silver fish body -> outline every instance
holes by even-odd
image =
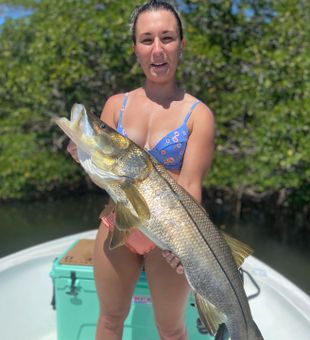
[[[216,321],[211,320],[211,328],[215,334],[220,323],[225,323],[229,332],[231,340],[259,340],[263,338],[252,317],[240,274],[231,250],[221,232],[214,226],[205,210],[180,186],[176,183],[164,168],[145,151],[132,142],[87,113],[85,109],[80,109],[80,117],[76,112],[71,115],[71,122],[67,122],[62,118],[57,118],[56,122],[74,141],[78,146],[80,162],[95,184],[106,190],[116,204],[116,225],[113,232],[111,248],[122,244],[133,228],[138,228],[160,248],[170,250],[179,258],[183,266],[187,280],[196,297],[197,307],[205,322],[209,324],[211,314],[216,316]]]
[[[162,166],[154,162],[155,171],[145,180],[139,184],[138,189],[146,200],[151,212],[152,218],[144,224],[140,228],[153,242],[163,249],[168,249],[178,256],[184,268],[187,280],[193,291],[197,293],[216,307],[218,311],[225,315],[225,323],[229,331],[232,340],[243,339],[252,340],[262,338],[252,318],[247,298],[244,291],[241,277],[231,252],[222,234],[214,225],[209,218],[205,210],[182,188],[170,177]]]

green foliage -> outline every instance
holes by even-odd
[[[253,192],[274,192],[286,188],[291,194],[291,202],[300,207],[306,203],[310,195],[309,175],[310,133],[310,52],[309,48],[310,34],[309,1],[285,0],[195,1],[184,1],[181,7],[186,29],[187,47],[179,72],[179,78],[189,91],[207,103],[215,114],[217,123],[216,154],[213,167],[204,184],[235,190],[243,189]],[[76,165],[64,152],[66,141],[60,131],[51,124],[50,118],[53,114],[66,115],[74,102],[81,102],[99,112],[106,98],[114,93],[128,90],[140,85],[142,76],[132,54],[130,36],[128,32],[131,10],[141,1],[105,1],[14,0],[11,4],[24,6],[33,10],[32,15],[23,19],[9,20],[2,26],[0,33],[0,153],[0,198],[5,199],[24,196],[31,191],[43,191],[76,185],[83,176]]]
[[[67,143],[62,134],[51,122],[52,115],[68,115],[73,102],[80,102],[100,113],[104,100],[113,93],[127,89],[129,85],[139,84],[140,78],[132,58],[131,45],[128,35],[129,8],[133,7],[133,1],[123,1],[116,6],[114,1],[70,1],[42,0],[38,1],[14,1],[13,5],[24,5],[33,9],[32,16],[17,20],[8,20],[2,27],[0,37],[0,101],[1,105],[0,120],[0,199],[18,198],[33,192],[42,192],[68,186],[74,186],[81,181],[83,175],[70,157],[65,157],[65,147]]]
[[[291,194],[291,202],[298,203],[299,209],[309,201],[310,107],[310,79],[309,74],[310,52],[309,48],[310,36],[310,26],[309,22],[310,4],[305,1],[240,1],[234,4],[230,1],[210,1],[195,7],[187,16],[187,27],[190,37],[187,48],[190,54],[186,57],[189,63],[184,70],[183,77],[190,77],[191,90],[207,102],[215,113],[217,124],[217,150],[212,171],[205,184],[228,188],[262,192],[275,192],[285,187]]]

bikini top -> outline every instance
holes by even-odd
[[[182,166],[185,151],[189,133],[187,126],[187,122],[191,114],[194,109],[201,101],[195,101],[192,105],[183,122],[179,127],[171,131],[165,136],[161,139],[158,142],[154,147],[150,149],[145,150],[150,154],[160,163],[164,165],[166,169],[173,170],[180,170]],[[121,108],[118,122],[117,127],[117,131],[127,138],[128,136],[122,125],[122,121],[123,113],[127,103],[128,97],[128,93],[126,93],[123,100],[122,108]]]

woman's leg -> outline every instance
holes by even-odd
[[[124,321],[129,311],[132,296],[135,285],[140,273],[143,259],[142,256],[133,253],[124,246],[118,248],[111,251],[108,247],[110,238],[108,228],[102,223],[99,228],[96,239],[94,254],[94,273],[97,292],[99,299],[100,309],[100,313],[97,327],[96,340],[121,340],[122,336]]]
[[[162,251],[156,247],[154,250],[144,256],[144,264],[152,298],[156,323],[161,340],[183,340],[187,339],[185,324],[185,309],[190,289],[186,279],[184,275],[177,274],[175,269],[172,268],[166,261],[162,255]]]

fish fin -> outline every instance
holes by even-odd
[[[113,211],[115,207],[115,203],[114,203],[111,198],[106,205],[105,205],[103,209],[100,213],[99,218],[100,219],[107,216]]]
[[[133,185],[135,184],[127,183],[122,185],[122,188],[125,193],[127,198],[130,202],[135,210],[140,220],[139,224],[143,223],[149,219],[150,217],[150,213],[149,208],[144,198],[140,193],[138,189]]]
[[[226,319],[224,314],[217,310],[215,306],[210,302],[207,300],[203,298],[198,294],[194,292],[195,301],[199,316],[201,321],[207,329],[210,334],[214,335],[216,334],[220,324],[224,323]]]
[[[227,328],[225,324],[221,324],[219,327],[219,328],[215,336],[214,340],[225,340],[229,339],[229,333]]]
[[[245,258],[253,253],[253,250],[249,246],[242,242],[238,240],[223,232],[223,235],[225,240],[229,246],[231,250],[234,259],[236,263],[238,268],[240,268],[243,263]]]
[[[114,158],[109,156],[110,155],[104,155],[98,151],[97,150],[93,150],[91,157],[91,159],[92,163],[96,165],[99,169],[101,169],[107,173],[109,173],[110,168],[112,167],[115,162],[115,160]]]
[[[117,203],[115,209],[116,216],[115,221],[115,225],[118,230],[123,231],[127,231],[131,229],[131,228],[135,228],[139,226],[141,223],[141,219],[137,216],[136,216],[130,211],[128,207],[121,203]]]
[[[130,231],[127,230],[125,231],[118,230],[117,228],[114,228],[112,232],[110,241],[109,245],[109,249],[112,250],[121,246],[125,244],[126,241],[130,234]]]

